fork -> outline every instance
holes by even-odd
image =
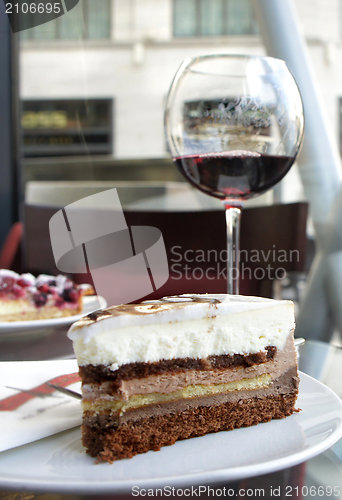
[[[63,387],[57,385],[49,382],[47,382],[46,385],[64,394],[72,397],[78,399],[82,399],[82,395],[79,393]]]

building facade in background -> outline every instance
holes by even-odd
[[[165,99],[171,80],[182,59],[191,56],[221,52],[232,53],[264,54],[265,50],[260,36],[250,0],[96,0],[80,0],[79,4],[67,14],[42,26],[22,32],[20,53],[21,91],[23,106],[24,147],[26,156],[106,155],[116,159],[163,158],[168,155],[163,128],[163,111]],[[332,131],[341,146],[342,81],[342,0],[294,0]]]

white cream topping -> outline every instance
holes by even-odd
[[[15,279],[15,280],[19,278],[19,274],[11,270],[5,269],[0,269],[0,279],[3,278],[10,278]]]
[[[94,364],[110,365],[113,370],[124,364],[136,362],[151,362],[163,359],[184,358],[205,358],[211,355],[256,353],[271,345],[282,349],[290,331],[294,329],[294,307],[292,302],[244,296],[221,295],[185,295],[142,304],[142,306],[132,306],[132,312],[116,314],[116,307],[110,308],[111,315],[103,316],[96,321],[92,320],[76,322],[69,331],[68,335],[72,340],[79,365]],[[195,302],[199,299],[212,299],[219,302]]]

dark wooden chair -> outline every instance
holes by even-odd
[[[156,298],[166,295],[184,293],[226,293],[226,241],[225,216],[223,211],[180,212],[145,212],[124,210],[128,226],[154,226],[161,230],[167,251],[170,274],[168,281],[148,298]],[[273,296],[273,285],[276,280],[282,278],[287,272],[304,272],[306,252],[306,224],[308,207],[306,203],[295,203],[291,204],[249,208],[243,211],[241,225],[241,270],[240,293],[268,297]],[[24,267],[34,273],[44,272],[57,273],[51,249],[49,233],[49,219],[59,208],[26,205],[24,212],[24,244],[25,256]],[[77,281],[91,281],[90,276],[78,274]]]
[[[22,242],[23,224],[20,222],[15,222],[8,233],[0,251],[0,269],[9,269],[20,272],[21,270],[21,250]]]

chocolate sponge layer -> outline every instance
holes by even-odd
[[[109,419],[105,425],[88,425],[85,420],[82,427],[83,443],[90,455],[97,458],[99,462],[112,462],[118,459],[130,458],[137,454],[152,450],[157,451],[163,446],[174,444],[178,440],[200,436],[210,433],[250,426],[273,419],[279,419],[290,415],[295,411],[294,407],[297,395],[296,389],[292,393],[261,397],[253,397],[225,402],[212,406],[199,406],[172,413],[142,417],[136,420],[127,420],[111,427]]]

